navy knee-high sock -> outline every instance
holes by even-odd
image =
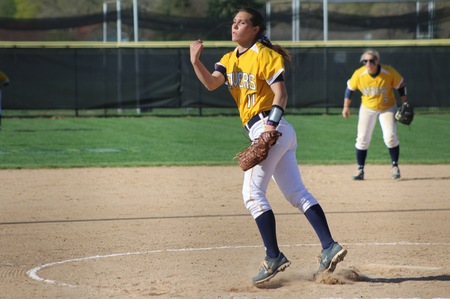
[[[326,219],[325,214],[319,204],[318,204],[311,207],[304,213],[306,217],[312,226],[316,233],[321,243],[323,249],[327,249],[332,245],[334,241],[331,235],[328,224]]]
[[[270,210],[265,212],[255,219],[266,249],[266,253],[267,257],[274,258],[278,257],[280,251],[278,247],[277,239],[276,234],[276,226],[275,217],[273,212],[274,211]]]
[[[389,148],[389,153],[391,157],[392,165],[394,167],[398,166],[398,162],[400,153],[399,145],[393,148]]]
[[[367,150],[362,150],[356,149],[356,158],[358,166],[358,169],[364,169],[366,159],[367,155]]]

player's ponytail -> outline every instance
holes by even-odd
[[[281,46],[276,44],[272,44],[272,43],[268,37],[264,34],[257,40],[265,46],[270,48],[282,55],[285,61],[289,62],[290,64],[292,60],[292,56],[288,50]]]
[[[247,7],[239,9],[239,12],[246,12],[251,15],[251,21],[254,26],[259,26],[260,29],[257,35],[257,41],[261,42],[265,46],[270,48],[282,55],[285,61],[289,63],[292,61],[292,56],[289,51],[285,48],[281,46],[276,44],[272,44],[270,40],[265,34],[266,27],[264,18],[260,12],[252,8]]]

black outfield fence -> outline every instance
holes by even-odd
[[[225,86],[213,92],[207,91],[196,78],[189,60],[189,42],[171,42],[107,43],[62,43],[0,42],[0,69],[9,76],[11,84],[2,90],[2,109],[7,110],[47,110],[66,109],[76,111],[98,109],[115,112],[128,109],[143,111],[159,108],[231,108],[236,107]],[[322,108],[325,113],[330,109],[342,106],[346,82],[359,64],[359,57],[366,48],[376,48],[380,53],[382,64],[392,65],[403,75],[407,83],[409,100],[417,107],[450,107],[450,39],[435,40],[296,42],[278,42],[290,50],[293,56],[293,62],[288,68],[286,79],[289,96],[288,108],[294,109],[307,108]],[[211,70],[224,53],[233,49],[235,45],[229,42],[206,42],[202,59],[206,66]],[[356,95],[352,104],[357,107]]]

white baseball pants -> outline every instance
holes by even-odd
[[[303,213],[310,207],[318,203],[315,197],[307,190],[302,181],[296,157],[297,140],[295,131],[292,126],[282,118],[277,130],[283,134],[278,140],[276,144],[270,149],[267,159],[260,164],[245,172],[242,191],[244,203],[246,207],[255,219],[265,212],[271,209],[266,193],[270,180],[273,179],[282,192],[286,200]],[[267,118],[254,124],[249,133],[249,138],[252,140],[256,139],[264,130],[264,124]]]
[[[383,138],[385,145],[389,148],[393,148],[399,145],[399,141],[397,137],[396,122],[395,120],[396,106],[394,105],[389,108],[385,110],[373,110],[361,105],[359,112],[359,116],[357,130],[357,135],[355,147],[359,150],[367,150],[370,144],[373,132],[377,119],[378,117],[383,134]]]

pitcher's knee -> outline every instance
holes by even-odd
[[[287,197],[287,199],[292,205],[293,206],[297,208],[302,212],[304,213],[308,208],[314,205],[318,204],[318,202],[314,196],[305,189],[301,192],[296,193],[289,197]]]
[[[255,201],[249,200],[251,201],[246,201],[245,204],[246,207],[254,219],[255,219],[262,214],[272,209],[270,205],[267,200],[263,201]]]

